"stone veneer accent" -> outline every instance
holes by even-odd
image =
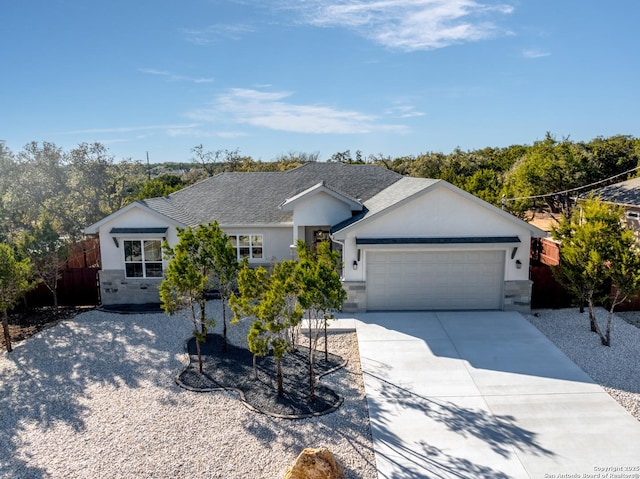
[[[517,281],[504,281],[504,297],[503,310],[508,311],[515,311],[525,313],[529,313],[531,310],[531,299],[533,282],[530,280],[521,280]]]
[[[343,281],[343,287],[347,293],[347,298],[343,306],[342,311],[351,313],[356,312],[362,312],[366,311],[367,302],[366,297],[366,283],[363,281]]]
[[[125,278],[124,270],[100,270],[99,276],[101,295],[101,301],[103,305],[124,304],[136,304],[159,303],[159,288],[162,278],[153,279],[151,278]]]
[[[532,280],[520,280],[516,281],[504,281],[504,293],[503,310],[508,311],[514,311],[526,313],[530,312],[531,308]],[[343,282],[343,287],[347,292],[347,299],[344,304],[342,310],[344,312],[365,312],[367,308],[366,295],[366,282]]]

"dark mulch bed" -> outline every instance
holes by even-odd
[[[158,313],[163,312],[160,303],[145,303],[141,304],[124,304],[102,305],[98,308],[103,311],[124,314]]]
[[[21,341],[41,331],[57,324],[62,320],[75,317],[78,313],[94,308],[89,306],[89,307],[62,306],[57,309],[50,306],[42,306],[44,307],[25,308],[21,308],[9,313],[8,318],[9,328],[12,344],[15,341]],[[0,344],[2,348],[6,347],[4,340],[4,335],[0,333]],[[0,332],[2,327],[0,325]]]
[[[296,418],[308,417],[331,412],[341,405],[342,399],[334,390],[322,385],[316,385],[315,391],[316,399],[313,403],[309,402],[309,373],[308,348],[300,347],[295,351],[286,355],[282,361],[283,380],[285,395],[282,399],[277,394],[275,378],[275,362],[272,356],[257,359],[258,378],[256,379],[253,367],[253,355],[246,349],[229,344],[226,352],[222,353],[222,336],[217,334],[208,334],[206,343],[201,345],[204,367],[204,374],[199,373],[195,339],[189,340],[187,346],[191,364],[177,377],[178,384],[194,391],[209,391],[219,389],[234,389],[240,391],[247,405],[259,412],[279,417]],[[324,350],[315,353],[315,365],[316,379],[327,373],[344,366],[346,362],[339,356],[329,353],[328,362],[324,357]]]

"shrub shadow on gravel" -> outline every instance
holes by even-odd
[[[17,342],[12,353],[0,351],[0,477],[37,478],[51,477],[46,468],[36,465],[33,456],[37,456],[37,451],[23,452],[33,428],[47,432],[62,424],[79,434],[86,430],[86,419],[91,413],[89,388],[97,384],[108,385],[115,388],[139,388],[151,363],[161,370],[169,361],[171,352],[159,337],[147,329],[141,320],[133,325],[121,318],[96,311],[89,311],[74,318],[62,318],[50,328],[46,328],[26,341]],[[146,353],[132,359],[129,351],[142,351]],[[148,319],[159,321],[162,317],[155,316]]]
[[[176,382],[183,388],[198,392],[209,392],[219,390],[232,390],[238,392],[243,403],[252,410],[275,417],[294,419],[317,416],[335,411],[342,404],[342,397],[330,388],[321,384],[316,384],[315,390],[316,398],[314,402],[309,402],[309,372],[308,348],[301,346],[295,351],[288,353],[282,360],[284,397],[278,397],[275,379],[275,362],[272,356],[257,358],[257,379],[253,366],[253,356],[248,349],[229,344],[226,352],[222,352],[222,336],[218,334],[208,334],[206,342],[200,345],[204,366],[203,374],[199,373],[197,354],[194,337],[187,341],[187,350],[190,361],[186,369],[176,377]],[[316,379],[343,367],[347,363],[339,356],[329,353],[327,361],[324,357],[324,352],[315,352],[315,369]]]

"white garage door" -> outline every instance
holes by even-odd
[[[367,310],[453,310],[476,309],[501,309],[502,305],[505,251],[424,251],[422,252],[367,252],[366,260],[367,268]]]

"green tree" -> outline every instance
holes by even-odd
[[[217,222],[215,222],[199,229],[201,241],[207,245],[207,252],[212,260],[210,266],[209,277],[211,285],[219,290],[222,310],[223,330],[223,351],[227,352],[227,304],[237,282],[239,265],[237,259],[237,253],[235,248],[231,244],[228,236],[220,228]]]
[[[640,139],[624,135],[618,135],[607,138],[601,137],[595,138],[584,144],[584,148],[589,151],[593,158],[591,170],[592,174],[590,180],[595,181],[615,175],[639,166],[640,160]]]
[[[66,158],[63,151],[53,143],[47,142],[40,144],[36,142],[30,142],[16,156],[16,165],[10,189],[5,193],[5,205],[10,213],[11,229],[17,233],[31,228],[44,213],[61,223],[66,216],[69,206],[68,171]]]
[[[2,313],[2,323],[6,347],[8,352],[12,352],[11,340],[8,322],[8,312],[26,292],[33,288],[34,284],[30,279],[32,275],[30,262],[28,259],[18,260],[12,247],[5,243],[0,243],[0,310]]]
[[[589,154],[584,148],[565,139],[559,142],[548,132],[544,140],[536,142],[513,168],[508,176],[507,187],[509,195],[518,197],[550,194],[560,192],[587,184],[590,180],[589,169]],[[570,215],[570,204],[568,195],[561,196],[548,196],[544,199],[552,212],[564,211]],[[531,207],[531,202],[527,201],[513,206],[522,209]]]
[[[69,166],[68,181],[69,197],[67,201],[68,206],[63,217],[65,226],[63,231],[69,236],[77,237],[83,228],[99,220],[123,207],[132,200],[136,187],[144,176],[144,168],[141,163],[128,160],[116,161],[114,157],[102,143],[81,143],[66,155]]]
[[[254,318],[247,338],[250,352],[254,355],[254,372],[255,370],[255,356],[266,356],[271,350],[275,359],[276,371],[276,385],[277,393],[280,397],[284,396],[282,365],[282,360],[289,349],[287,331],[299,323],[302,317],[302,312],[296,299],[297,287],[295,274],[296,261],[290,260],[275,264],[270,275],[262,266],[256,270],[251,269],[245,261],[238,278],[238,287],[240,296],[232,294],[230,302],[236,321],[242,316],[248,316]]]
[[[10,149],[6,147],[3,141],[0,141],[0,222],[3,226],[0,230],[0,242],[8,241],[12,233],[10,230],[13,226],[10,216],[10,212],[7,206],[7,199],[15,179],[17,166],[13,154]]]
[[[26,232],[23,236],[19,246],[22,253],[31,260],[33,274],[37,281],[45,285],[52,295],[54,308],[57,310],[58,306],[58,296],[57,292],[58,282],[61,277],[61,272],[65,265],[68,255],[68,244],[59,234],[54,227],[50,219],[46,215],[35,227],[31,232]]]
[[[601,339],[603,345],[610,346],[611,340],[611,328],[614,311],[617,306],[636,294],[640,291],[640,250],[637,240],[633,231],[627,228],[623,228],[619,241],[615,241],[612,246],[612,258],[607,264],[611,281],[612,287],[614,291],[613,296],[610,300],[610,306],[608,313],[604,335],[596,322],[598,333]]]
[[[334,313],[341,308],[346,298],[347,293],[343,288],[338,271],[340,264],[339,253],[331,250],[330,242],[322,242],[318,244],[315,252],[301,240],[297,240],[297,250],[299,261],[296,271],[299,288],[298,299],[302,308],[306,311],[306,318],[308,323],[309,345],[309,402],[315,401],[315,354],[321,330],[324,332],[325,354],[325,360],[328,359],[327,322],[334,318]]]
[[[554,268],[554,273],[559,280],[582,301],[586,301],[588,305],[591,330],[599,335],[603,345],[610,346],[610,326],[611,316],[607,321],[606,331],[604,335],[595,316],[595,303],[608,299],[608,293],[603,292],[603,287],[610,279],[616,288],[610,311],[611,315],[617,304],[640,288],[640,280],[638,270],[640,266],[640,257],[633,232],[628,230],[623,220],[623,212],[621,208],[604,203],[598,199],[588,199],[568,218],[563,218],[559,225],[552,232],[554,238],[560,241],[560,264]]]
[[[263,266],[256,269],[250,268],[245,258],[239,271],[237,280],[238,288],[238,295],[232,292],[230,296],[229,303],[231,309],[234,315],[232,322],[237,323],[244,318],[250,318],[253,322],[257,322],[257,311],[256,309],[264,297],[268,286],[268,272]],[[253,355],[253,368],[256,379],[258,380],[256,359],[259,355],[261,357],[269,353],[262,347],[263,343],[256,341],[255,342],[247,338],[250,351]],[[255,337],[262,333],[256,330],[253,334]]]
[[[465,183],[459,186],[466,191],[486,201],[495,205],[500,205],[500,189],[501,181],[499,175],[496,171],[489,169],[482,169],[478,170],[470,176],[465,178],[464,182]]]
[[[206,292],[209,282],[210,266],[211,262],[206,253],[207,245],[201,243],[196,231],[190,227],[178,230],[178,242],[173,249],[165,242],[165,257],[169,259],[165,276],[159,288],[161,304],[164,311],[171,315],[185,308],[194,328],[193,332],[196,343],[200,374],[203,372],[203,362],[201,352],[201,343],[206,341],[207,327],[215,323],[213,319],[208,319],[206,313]]]
[[[163,174],[156,178],[144,181],[132,199],[141,200],[150,198],[166,196],[174,192],[187,186],[183,180],[179,176],[171,174]]]

